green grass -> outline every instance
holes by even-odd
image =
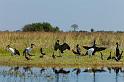
[[[109,54],[111,50],[113,57],[115,53],[115,47],[116,47],[115,43],[117,42],[121,45],[119,49],[124,50],[123,48],[124,46],[124,37],[123,39],[124,33],[84,33],[51,33],[33,32],[22,32],[18,33],[14,32],[1,32],[0,35],[0,44],[1,42],[0,49],[0,64],[3,65],[10,65],[8,66],[17,65],[22,66],[26,65],[42,67],[82,67],[94,67],[101,66],[99,67],[106,66],[110,66],[108,67],[115,66],[123,66],[124,64],[124,57],[118,62],[117,62],[113,60],[106,60],[109,55]],[[54,59],[51,57],[53,53],[53,46],[55,42],[58,38],[59,39],[61,43],[66,42],[70,45],[71,49],[75,49],[76,44],[80,44],[81,50],[83,54],[87,51],[81,46],[86,45],[91,46],[93,42],[94,39],[96,39],[97,46],[104,46],[108,48],[104,51],[102,51],[102,52],[104,56],[104,60],[101,60],[99,51],[94,57],[89,58],[89,56],[82,56],[78,57],[70,51],[66,50],[62,57],[58,57],[55,59]],[[22,55],[23,49],[29,46],[30,46],[31,43],[33,43],[36,45],[31,53],[36,56],[31,57],[32,60],[27,61]],[[11,54],[5,49],[7,44],[9,44],[13,47],[17,48],[20,51],[21,55],[22,56],[11,56]],[[40,51],[39,51],[42,46],[43,50],[46,54],[44,57],[45,58],[39,58],[40,54]],[[59,51],[54,54],[59,55]]]

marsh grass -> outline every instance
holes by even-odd
[[[50,33],[42,32],[0,32],[0,44],[1,42],[0,49],[0,64],[5,65],[25,65],[38,66],[43,67],[41,66],[53,67],[58,66],[76,67],[95,66],[117,66],[124,65],[123,60],[124,62],[124,57],[122,58],[120,62],[116,62],[113,60],[106,61],[108,60],[106,60],[109,55],[110,51],[112,52],[112,56],[114,56],[115,52],[115,47],[116,47],[115,43],[118,42],[119,42],[121,51],[122,50],[124,50],[124,37],[123,39],[124,33],[102,32],[98,32],[88,33],[84,32],[80,33],[74,32],[62,32],[56,33],[48,32]],[[104,51],[102,51],[102,52],[104,56],[104,60],[101,60],[100,55],[100,53],[96,53],[96,55],[90,58],[88,57],[90,56],[81,56],[79,57],[74,54],[70,51],[65,51],[65,54],[64,52],[63,57],[58,57],[55,59],[54,59],[51,57],[53,53],[53,46],[55,42],[58,38],[59,39],[61,44],[62,43],[65,42],[69,44],[71,48],[71,49],[75,49],[76,44],[79,44],[81,48],[82,53],[84,54],[87,51],[81,46],[86,45],[90,46],[93,44],[93,40],[96,39],[97,46],[104,46],[108,48]],[[22,55],[24,48],[29,47],[31,43],[34,43],[36,45],[32,51],[31,53],[35,55],[36,56],[33,56],[31,61],[27,61]],[[19,50],[21,54],[21,56],[11,56],[9,52],[5,49],[8,44],[15,48]],[[39,51],[42,46],[43,50],[46,54],[44,57],[45,58],[39,58],[40,54],[40,51]],[[58,52],[54,53],[57,55],[60,53]]]

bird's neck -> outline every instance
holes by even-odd
[[[120,48],[119,47],[118,43],[116,48]]]

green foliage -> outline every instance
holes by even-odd
[[[59,32],[60,31],[59,27],[53,27],[50,23],[46,22],[42,22],[44,23],[34,23],[25,25],[22,29],[22,31],[27,32],[31,32],[29,31],[34,32]]]

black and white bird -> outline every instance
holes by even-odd
[[[11,48],[10,45],[7,45],[6,47],[9,52],[10,52],[12,56],[15,55],[19,55],[20,57],[20,54],[18,50],[14,48]]]
[[[96,45],[96,41],[94,40],[93,46],[89,47],[87,46],[83,46],[83,48],[85,48],[87,50],[86,55],[91,55],[89,56],[94,55],[95,55],[96,52],[101,51],[107,49],[104,47],[97,47]]]
[[[86,55],[89,55],[90,58],[93,54],[94,56],[94,48],[91,48],[87,50]]]
[[[31,60],[30,56],[34,56],[29,53],[32,51],[34,44],[31,44],[31,46],[24,49],[23,53],[23,57],[24,55],[27,60]],[[28,56],[27,57],[27,55],[28,55]]]
[[[27,54],[27,55],[32,56],[34,56],[29,53],[32,51],[32,50],[34,46],[34,44],[31,44],[31,46],[24,49],[23,54],[23,56]]]

